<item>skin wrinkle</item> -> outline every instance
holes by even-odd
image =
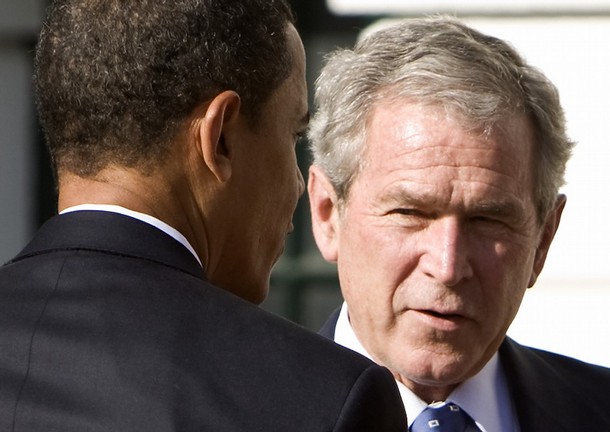
[[[465,166],[459,166],[457,161],[453,161],[453,164],[447,163],[438,163],[438,156],[446,150],[446,145],[433,142],[424,141],[419,147],[403,146],[403,151],[395,156],[402,158],[404,162],[402,167],[398,167],[395,169],[399,170],[403,167],[415,170],[425,170],[432,168],[454,167],[459,169]],[[394,131],[393,135],[400,141],[407,143],[418,138],[426,138],[420,135],[420,131],[413,130],[409,123],[407,122],[395,126],[389,130]],[[447,121],[456,123],[458,128],[461,123],[459,117],[456,118],[443,108],[432,105],[429,107],[440,117]],[[490,148],[487,142],[487,138],[492,132],[488,131],[480,136],[485,137],[485,142],[479,145],[476,145],[463,151],[472,153],[483,151],[491,154],[494,150]],[[415,161],[417,153],[421,151],[431,153],[428,165],[420,163],[419,167],[416,167],[416,161],[410,164],[409,161],[413,160]],[[496,126],[493,131],[500,139],[505,139],[506,132],[504,126]],[[485,167],[478,160],[473,159],[471,164],[484,170],[490,170]],[[508,170],[504,171],[495,168],[494,174],[501,174],[509,178],[511,175]],[[365,145],[364,157],[362,159],[365,164],[369,159],[368,155],[369,151]],[[377,105],[371,110],[370,117],[374,116],[380,107]],[[518,163],[518,152],[514,152],[516,153],[509,163]],[[370,127],[367,127],[366,140],[375,139],[370,137]],[[392,103],[406,103],[406,101],[397,100]],[[425,105],[417,111],[423,110],[427,106]],[[412,158],[402,157],[404,156],[415,156]],[[361,164],[361,170],[365,165]]]

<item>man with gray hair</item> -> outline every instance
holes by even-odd
[[[518,310],[526,289],[533,286],[542,269],[567,199],[559,192],[573,144],[566,135],[564,117],[556,88],[541,72],[530,66],[507,43],[476,31],[451,18],[436,17],[408,20],[370,34],[350,50],[338,50],[328,58],[316,86],[317,111],[310,125],[310,140],[314,158],[308,184],[315,240],[325,259],[337,263],[344,304],[325,325],[321,333],[391,369],[398,383],[412,431],[432,430],[535,431],[610,430],[610,370],[551,353],[524,347],[507,337],[506,332]],[[455,421],[462,429],[442,429]]]

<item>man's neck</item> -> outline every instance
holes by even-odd
[[[489,362],[474,376],[455,388],[447,397],[439,397],[439,400],[451,400],[464,408],[476,421],[485,426],[485,430],[492,431],[510,431],[519,430],[505,377],[500,365],[499,358],[496,353]],[[337,343],[353,350],[373,360],[372,356],[360,343],[349,322],[347,306],[344,302],[337,321],[333,337]],[[410,388],[398,381],[400,391],[410,421],[414,420],[427,404],[423,399]]]
[[[83,177],[70,173],[62,172],[59,176],[59,188],[58,211],[84,204],[110,205],[119,206],[132,211],[149,215],[172,227],[182,234],[192,246],[204,266],[206,262],[208,250],[205,232],[205,223],[196,205],[189,204],[190,195],[175,186],[171,176],[155,175],[146,175],[134,169],[124,168],[108,167],[92,177]]]
[[[165,199],[163,195],[162,184],[154,177],[147,177],[132,169],[124,168],[115,168],[109,167],[91,177],[83,177],[70,173],[60,173],[59,178],[59,191],[58,208],[60,212],[64,209],[86,203],[116,205],[163,219],[160,214]]]

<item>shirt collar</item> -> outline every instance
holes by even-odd
[[[63,214],[76,211],[82,211],[86,210],[91,211],[103,211],[116,213],[131,217],[153,226],[169,235],[188,249],[200,264],[202,265],[201,261],[191,244],[188,241],[181,233],[166,223],[150,215],[143,213],[134,211],[117,205],[97,204],[82,204],[66,208],[59,213]]]
[[[447,400],[455,403],[460,406],[472,417],[483,432],[509,431],[518,430],[506,381],[499,362],[497,351],[487,364],[474,376],[465,381],[450,394]],[[372,360],[374,360],[358,339],[350,324],[347,304],[343,303],[335,329],[334,340],[339,344],[359,353]],[[422,400],[403,384],[397,381],[398,388],[402,398],[410,425],[419,414],[427,407],[427,403]]]

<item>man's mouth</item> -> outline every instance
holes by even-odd
[[[420,309],[422,310],[414,310],[427,325],[442,331],[454,331],[462,327],[468,320],[463,314],[450,312],[441,312],[434,310]]]

